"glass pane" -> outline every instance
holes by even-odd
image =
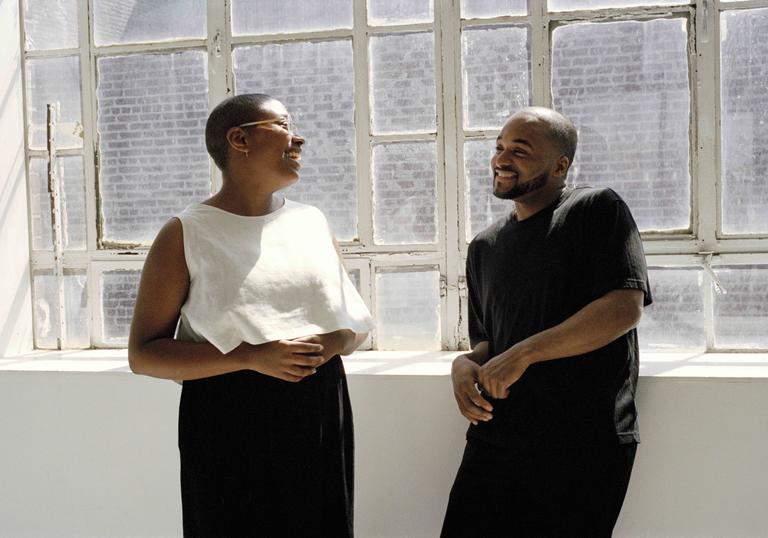
[[[649,275],[654,303],[645,308],[638,329],[640,346],[644,349],[658,351],[677,350],[702,350],[706,348],[705,322],[702,295],[702,285],[703,277],[701,269],[687,268],[649,268]]]
[[[99,184],[103,217],[102,242],[149,244],[167,219],[182,210],[189,204],[209,197],[211,192],[209,163],[204,141],[204,132],[208,109],[206,53],[202,52],[181,52],[173,54],[137,55],[99,58],[98,90],[100,147],[100,165]]]
[[[570,25],[558,28],[553,32],[553,98],[555,107],[571,119],[579,130],[579,146],[568,180],[577,185],[584,184],[614,188],[627,202],[641,230],[689,229],[691,218],[691,195],[689,169],[689,94],[686,22],[682,18],[644,22],[594,23]]]
[[[57,349],[59,333],[59,305],[56,281],[51,270],[34,272],[33,279],[35,347],[39,349]]]
[[[234,65],[237,93],[267,93],[283,102],[295,118],[301,135],[307,140],[302,153],[301,179],[285,192],[289,198],[319,207],[325,214],[338,241],[350,241],[357,237],[357,186],[354,114],[354,73],[351,40],[274,44],[237,48],[234,53]]]
[[[32,250],[53,251],[51,212],[51,200],[47,186],[47,163],[45,159],[31,159],[29,164],[30,186],[30,199],[32,232]]]
[[[87,302],[86,272],[82,269],[66,269],[62,279],[65,313],[65,320],[66,338],[62,343],[62,349],[75,348],[86,348],[90,346],[89,327],[89,316]],[[59,306],[57,282],[51,270],[37,272],[33,275],[34,283],[35,307],[34,311],[35,323],[35,344],[38,349],[58,349],[57,341],[60,333],[59,318]]]
[[[496,27],[463,30],[462,39],[463,93],[464,128],[498,128],[502,126],[504,119],[517,109],[530,104],[530,53],[527,27]]]
[[[486,18],[502,16],[519,15],[526,15],[528,11],[526,0],[461,0],[461,12],[462,18]]]
[[[103,272],[101,278],[102,331],[104,343],[118,345],[126,345],[136,299],[140,277],[140,270],[115,270]]]
[[[314,0],[234,0],[232,4],[232,26],[234,35],[250,35],[316,31],[343,28],[351,28],[353,23],[352,0],[325,0],[321,2]]]
[[[164,0],[160,2],[155,0],[94,0],[94,32],[96,45],[104,45],[126,43],[147,42],[187,38],[205,38],[207,30],[207,13],[206,0]]]
[[[434,53],[434,35],[430,32],[372,37],[370,43],[372,106],[372,127],[375,134],[422,131],[432,132],[436,130],[436,111]]]
[[[377,348],[381,350],[439,350],[441,346],[439,277],[438,271],[423,271],[419,272],[384,272],[376,274],[376,292]]]
[[[78,47],[78,13],[76,0],[26,0],[23,2],[24,10],[25,44],[26,50],[46,50]]]
[[[768,266],[745,266],[716,268],[716,273],[727,294],[714,293],[715,327],[715,345],[719,348],[748,349],[768,349]]]
[[[361,277],[359,269],[354,269],[349,271],[348,270],[348,274],[350,279],[359,293],[361,292],[360,285],[361,281],[360,283]]]
[[[29,127],[29,148],[47,149],[47,104],[58,104],[58,116],[55,140],[57,148],[82,147],[82,124],[80,80],[80,66],[78,57],[65,57],[61,58],[32,59],[27,61],[27,119]]]
[[[721,22],[721,42],[722,164],[722,227],[725,234],[762,233],[768,232],[768,155],[768,49],[768,9],[723,12]]]
[[[464,151],[466,227],[465,225],[466,240],[470,241],[476,235],[497,220],[509,214],[514,207],[514,202],[510,200],[503,200],[493,196],[493,178],[490,169],[490,159],[494,153],[495,141],[490,139],[484,140],[469,140],[465,142]]]
[[[549,11],[560,11],[592,9],[639,6],[659,6],[688,4],[690,0],[549,0]]]
[[[58,157],[57,162],[57,176],[63,187],[60,200],[62,216],[62,236],[64,249],[73,250],[84,250],[86,245],[85,184],[82,156]],[[46,159],[31,159],[29,167],[32,215],[33,250],[53,250],[51,226],[51,200],[48,190],[47,163]]]
[[[398,244],[433,243],[437,241],[436,147],[434,142],[380,144],[373,147],[374,184],[373,189],[374,241],[378,244]]]
[[[368,0],[368,20],[370,25],[387,25],[430,22],[434,19],[433,0]]]

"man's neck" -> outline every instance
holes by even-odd
[[[561,198],[566,189],[565,185],[561,185],[552,190],[542,190],[531,193],[515,200],[515,214],[518,222],[525,220],[533,216],[542,210],[548,207]]]

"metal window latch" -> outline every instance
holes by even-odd
[[[440,297],[446,297],[447,293],[447,280],[446,276],[442,275],[440,275],[439,283],[440,291]]]
[[[708,273],[712,280],[713,285],[715,290],[718,294],[724,295],[728,293],[713,269],[711,264],[714,253],[712,252],[701,252],[698,254],[702,259],[701,264],[703,269]]]
[[[213,50],[214,54],[218,57],[221,56],[221,31],[217,30],[213,38]]]
[[[464,276],[459,276],[458,279],[458,284],[459,296],[463,298],[467,298],[467,288],[466,277]]]

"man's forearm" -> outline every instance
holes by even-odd
[[[621,289],[612,291],[589,304],[561,323],[551,328],[536,334],[520,342],[507,351],[522,353],[530,363],[540,362],[583,354],[605,346],[638,325],[642,313],[643,291],[633,289]]]

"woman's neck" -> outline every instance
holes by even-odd
[[[269,214],[278,209],[283,205],[284,201],[283,197],[269,191],[262,191],[254,189],[243,189],[225,180],[224,184],[220,190],[214,195],[203,203],[238,215],[247,216],[261,216]]]

